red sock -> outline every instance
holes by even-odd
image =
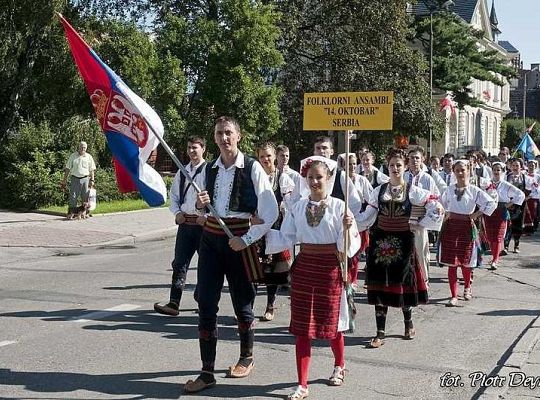
[[[344,356],[344,337],[342,332],[338,332],[335,338],[330,340],[331,349],[334,355],[335,361],[334,366],[339,366],[343,368],[345,363]]]
[[[500,253],[502,249],[503,245],[502,242],[496,241],[498,242],[492,242],[490,243],[490,247],[492,255],[493,262],[497,263],[499,261],[500,257]]]
[[[304,336],[296,336],[296,359],[298,379],[299,383],[302,387],[307,388],[308,374],[311,355],[311,341],[308,337]]]
[[[471,278],[472,272],[471,268],[462,266],[462,268],[461,266],[464,282],[464,287],[466,288],[470,288],[471,284]],[[457,286],[456,288],[456,294],[457,292]]]
[[[351,283],[356,283],[358,274],[359,263],[358,256],[359,258],[359,253],[352,258],[348,258],[348,264],[349,268],[348,273],[348,278]]]
[[[451,293],[451,297],[456,298],[457,298],[458,287],[457,272],[457,267],[449,267],[448,270],[448,279]]]

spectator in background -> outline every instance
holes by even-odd
[[[505,163],[506,164],[510,157],[510,151],[508,147],[502,147],[499,152],[498,156],[501,162]]]
[[[64,172],[64,177],[61,183],[62,188],[66,187],[68,176],[70,179],[69,198],[67,218],[72,220],[77,210],[79,196],[83,204],[88,201],[88,193],[89,187],[94,185],[94,175],[96,167],[93,157],[86,151],[88,146],[86,142],[82,141],[79,144],[78,151],[71,154],[66,162]]]

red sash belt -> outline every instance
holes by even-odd
[[[184,224],[189,225],[197,225],[197,221],[196,221],[199,216],[195,214],[184,214],[185,220]]]
[[[313,254],[317,255],[318,254],[322,255],[323,254],[330,254],[337,255],[337,248],[336,244],[317,244],[301,243],[300,248],[300,252],[307,254]]]
[[[263,268],[258,257],[257,250],[254,245],[251,245],[240,252],[248,280],[255,283],[260,283],[264,282],[264,277]],[[248,219],[230,218],[223,218],[225,224],[230,229],[234,236],[241,236],[249,230],[250,226],[250,222]],[[207,219],[204,230],[213,234],[221,236],[225,236],[226,234],[215,218],[210,216]]]

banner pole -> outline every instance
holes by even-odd
[[[352,130],[344,131],[345,137],[345,166],[344,164],[345,172],[345,186],[344,193],[345,209],[345,213],[349,212],[348,211],[349,201],[349,175],[350,177],[349,168],[350,137]],[[347,283],[348,275],[348,260],[347,253],[349,242],[349,229],[346,229],[344,237],[344,257],[345,255],[344,268],[343,279],[344,283]],[[342,184],[339,181],[338,184]]]

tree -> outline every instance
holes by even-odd
[[[303,92],[341,91],[394,91],[394,132],[407,135],[415,134],[426,135],[435,112],[430,103],[429,87],[425,79],[426,63],[421,54],[409,46],[409,18],[406,13],[406,1],[394,0],[390,2],[383,0],[364,1],[360,0],[312,0],[308,1],[290,0],[277,0],[278,8],[283,14],[281,45],[285,60],[285,66],[278,76],[278,80],[286,93],[281,104],[285,120],[283,130],[285,138],[291,138],[289,144],[299,150],[306,147],[312,135],[302,134],[302,120]],[[387,137],[386,142],[390,145],[394,135],[385,132],[375,133]]]
[[[54,11],[68,11],[63,0],[54,0],[43,2],[36,2],[28,0],[10,0],[0,3],[0,55],[2,59],[0,70],[0,142],[5,141],[9,132],[13,132],[14,128],[22,121],[38,120],[47,120],[53,125],[60,123],[68,117],[89,108],[88,101],[80,83],[70,54],[66,50],[65,40],[62,28]]]
[[[239,0],[170,1],[159,2],[157,39],[160,54],[177,63],[185,73],[188,88],[183,94],[182,104],[177,109],[179,119],[185,120],[185,135],[197,134],[203,136],[209,136],[213,130],[213,121],[216,116],[228,114],[237,117],[241,124],[243,137],[242,144],[244,150],[249,150],[256,141],[273,137],[280,125],[279,99],[281,90],[274,84],[267,84],[264,72],[278,67],[282,62],[282,57],[276,47],[279,31],[276,25],[278,16],[273,7],[257,1]]]
[[[515,71],[509,66],[507,61],[495,50],[483,50],[479,47],[485,35],[483,31],[477,30],[469,26],[456,15],[449,12],[443,12],[433,16],[433,86],[441,90],[453,92],[453,100],[462,108],[466,105],[477,106],[483,102],[472,95],[472,91],[469,86],[473,83],[473,78],[482,81],[488,81],[500,86],[504,86],[504,78],[508,79],[515,76]],[[428,17],[417,19],[415,25],[415,39],[421,42],[428,55],[429,53],[429,43],[430,21]]]
[[[511,149],[515,148],[520,142],[524,132],[523,119],[519,118],[511,118],[502,120],[501,129],[501,147],[505,146]],[[540,122],[528,117],[525,122],[527,128],[535,123],[535,124],[530,133],[531,137],[536,143],[540,143]]]

